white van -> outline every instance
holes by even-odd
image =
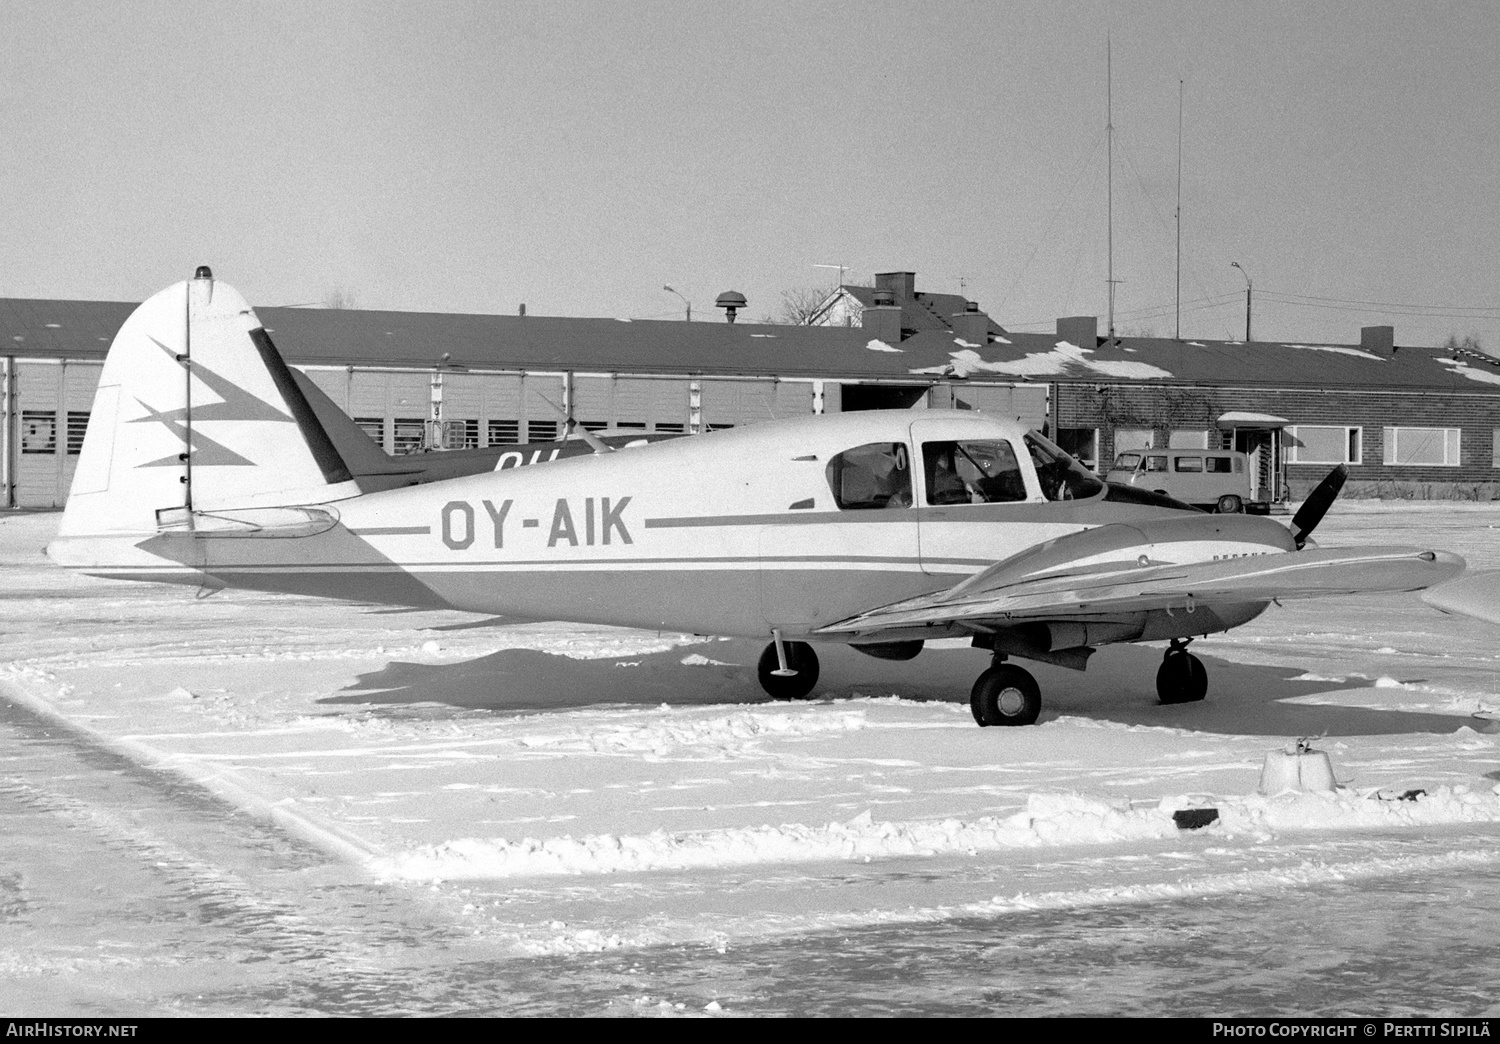
[[[1229,450],[1147,449],[1120,453],[1105,480],[1157,492],[1208,511],[1220,513],[1269,513],[1269,503],[1251,501],[1251,465],[1246,454]]]

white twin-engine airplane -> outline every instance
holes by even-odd
[[[1317,549],[1306,540],[1338,492],[1344,474],[1330,475],[1287,526],[1269,518],[1205,514],[1162,496],[1103,483],[1035,431],[979,413],[877,411],[776,421],[526,467],[392,486],[389,475],[367,482],[350,466],[244,298],[203,270],[143,303],[124,324],[109,350],[52,559],[66,567],[101,577],[253,589],[520,617],[770,640],[758,665],[762,687],[775,698],[805,698],[819,677],[813,642],[846,643],[877,658],[909,659],[930,639],[967,638],[994,658],[972,688],[971,707],[979,725],[1030,725],[1041,710],[1038,683],[1011,656],[1081,669],[1098,645],[1121,642],[1169,642],[1155,682],[1164,704],[1201,700],[1207,672],[1186,644],[1254,619],[1275,599],[1426,588],[1463,570],[1460,557],[1418,548]]]

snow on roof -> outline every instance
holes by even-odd
[[[1433,360],[1443,366],[1447,367],[1450,373],[1476,382],[1500,385],[1500,373],[1478,369],[1469,365],[1465,360],[1460,359],[1438,358]]]
[[[1020,376],[1060,376],[1081,371],[1109,377],[1147,380],[1157,378],[1172,378],[1172,373],[1147,363],[1090,359],[1096,351],[1058,340],[1051,351],[1029,353],[1019,360],[986,360],[971,348],[949,353],[953,363],[944,366],[912,369],[912,373],[942,373],[951,372],[959,376],[967,376],[974,373],[990,373]]]
[[[1380,356],[1366,350],[1347,346],[1299,344],[1288,343],[1286,347],[1300,350],[1328,352],[1363,358],[1379,362],[1387,361]]]

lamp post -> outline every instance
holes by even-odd
[[[691,322],[692,311],[691,310],[691,303],[679,292],[669,285],[664,285],[662,289],[679,297],[684,303],[686,307],[686,321]]]
[[[1246,327],[1245,340],[1248,344],[1251,339],[1251,318],[1253,283],[1247,272],[1239,262],[1231,262],[1231,266],[1240,270],[1247,282],[1246,301]]]

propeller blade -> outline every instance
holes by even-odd
[[[1340,464],[1313,490],[1293,517],[1290,528],[1298,550],[1302,549],[1313,531],[1333,504],[1348,477],[1347,465]]]

